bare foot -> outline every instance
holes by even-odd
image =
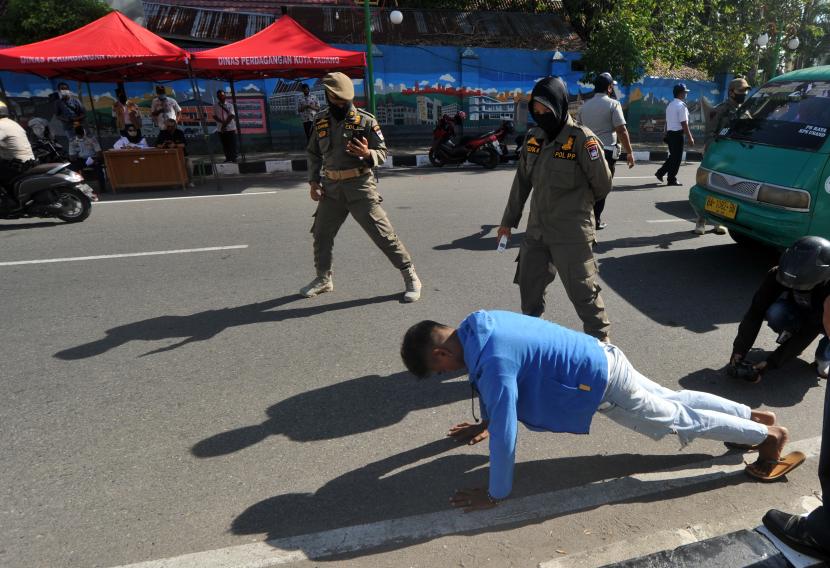
[[[776,424],[776,416],[774,412],[768,411],[751,411],[751,420],[755,422],[763,424],[768,426],[772,426]]]
[[[778,461],[783,452],[783,448],[789,440],[788,431],[784,426],[768,426],[768,436],[758,447],[759,457],[759,461]]]

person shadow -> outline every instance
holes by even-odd
[[[234,453],[257,444],[270,436],[285,435],[289,440],[304,442],[328,440],[374,431],[400,422],[411,412],[458,402],[470,397],[472,392],[467,380],[454,380],[464,375],[458,373],[435,380],[416,380],[406,371],[387,376],[369,375],[303,392],[272,405],[266,412],[267,418],[259,424],[245,426],[211,436],[192,446],[191,453],[197,458],[210,458]]]
[[[303,549],[312,558],[321,558],[312,534],[341,528],[450,510],[449,499],[457,488],[487,486],[489,457],[480,453],[469,453],[469,447],[447,437],[379,460],[335,478],[313,493],[289,493],[270,497],[248,507],[232,521],[230,532],[237,535],[265,534],[269,544],[284,550]],[[587,489],[592,484],[604,482],[597,504],[581,505],[583,511],[614,502],[615,486],[628,496],[618,498],[620,502],[653,502],[667,498],[664,487],[657,481],[642,481],[628,476],[679,468],[700,469],[699,481],[682,488],[667,490],[675,497],[744,482],[743,475],[723,476],[706,470],[708,466],[701,465],[712,456],[700,454],[645,455],[624,453],[612,455],[593,455],[558,458],[516,463],[515,484],[511,499],[557,491]],[[429,538],[410,535],[406,539],[400,538],[382,543],[384,548],[400,548]],[[519,523],[530,524],[568,514],[570,511],[541,512],[541,518]],[[739,465],[742,455],[725,455],[723,461]],[[508,514],[500,525],[517,526]],[[476,530],[482,532],[499,530],[492,527]],[[649,492],[649,483],[655,488]]]
[[[449,243],[435,246],[433,250],[452,250],[456,249],[472,251],[485,251],[496,250],[498,245],[498,239],[494,229],[498,229],[498,225],[482,225],[481,230],[473,234],[458,238]],[[512,249],[518,249],[524,237],[524,233],[513,233],[508,242],[507,248]]]
[[[261,323],[272,323],[292,319],[310,317],[338,310],[351,309],[400,299],[400,294],[391,294],[332,303],[314,303],[301,307],[275,310],[298,300],[306,300],[302,295],[296,294],[235,307],[204,311],[184,316],[160,316],[108,329],[104,338],[57,352],[54,357],[66,360],[76,360],[95,357],[132,341],[159,341],[171,339],[182,339],[176,343],[150,351],[141,356],[146,356],[174,350],[191,343],[209,340],[228,328]]]
[[[799,358],[785,364],[780,368],[765,372],[760,383],[751,383],[729,376],[726,371],[726,364],[719,369],[707,368],[696,371],[680,379],[679,384],[685,389],[706,392],[745,404],[751,408],[756,409],[764,406],[778,408],[795,406],[802,402],[810,389],[820,387],[820,381],[817,376],[815,368]],[[771,354],[759,349],[753,349],[747,356],[748,361],[762,361]]]

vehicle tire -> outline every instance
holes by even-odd
[[[63,204],[61,211],[56,216],[63,221],[69,223],[74,223],[81,222],[88,218],[91,212],[91,199],[81,191],[75,188],[67,188],[60,190],[60,199]]]
[[[431,164],[436,167],[443,167],[444,163],[437,157],[436,152],[432,149],[431,148],[428,154],[428,157]]]
[[[493,169],[497,167],[500,162],[501,157],[496,149],[489,147],[484,150],[486,157],[479,162],[484,168],[489,169]]]
[[[728,233],[734,242],[741,246],[757,248],[763,244],[749,236],[743,233],[736,231],[732,229],[728,229]]]

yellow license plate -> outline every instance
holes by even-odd
[[[716,198],[711,196],[707,196],[706,202],[704,207],[706,211],[729,219],[735,219],[737,212],[738,206],[736,203],[723,199]]]

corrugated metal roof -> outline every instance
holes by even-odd
[[[403,23],[397,26],[390,23],[388,8],[372,8],[373,42],[380,44],[417,45],[455,45],[464,46],[541,49],[558,49],[577,51],[584,49],[584,44],[569,25],[557,13],[534,14],[514,12],[461,12],[426,10],[403,10],[404,16]],[[193,39],[208,43],[230,43],[256,33],[277,19],[277,14],[249,13],[220,11],[144,1],[146,25],[153,32],[170,39]],[[329,43],[358,44],[365,42],[363,9],[353,4],[346,6],[288,6],[287,13],[317,37]],[[213,0],[184,0],[188,2],[207,2]]]

